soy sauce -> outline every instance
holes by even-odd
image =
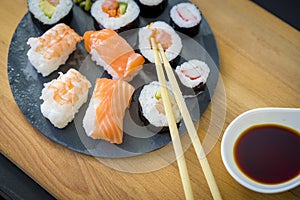
[[[234,155],[235,161],[242,172],[248,176],[252,180],[265,184],[277,184],[285,182],[294,178],[299,175],[300,171],[300,133],[297,131],[284,126],[273,124],[264,124],[250,127],[241,134],[237,140],[234,147]]]

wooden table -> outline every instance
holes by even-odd
[[[0,10],[1,25],[0,34],[0,85],[1,89],[0,98],[0,151],[53,195],[60,199],[184,199],[184,195],[176,161],[164,167],[147,173],[131,173],[127,170],[140,170],[151,165],[159,165],[162,159],[156,159],[157,154],[161,153],[162,158],[164,152],[172,152],[171,144],[159,151],[136,157],[123,159],[98,159],[77,153],[51,141],[34,129],[20,111],[13,98],[8,81],[7,70],[7,58],[10,42],[14,31],[27,9],[26,0],[2,0]],[[222,134],[230,122],[241,113],[250,109],[262,107],[300,107],[300,35],[298,31],[251,2],[243,0],[238,1],[232,0],[194,0],[205,16],[215,35],[219,49],[221,64],[219,87],[214,98],[214,105],[222,105],[226,110],[222,111],[212,120],[213,107],[211,103],[200,121],[199,135],[202,140],[209,128],[216,128]],[[208,154],[208,159],[220,190],[224,199],[300,199],[300,187],[286,192],[271,195],[256,193],[245,188],[236,182],[227,172],[222,162],[220,151],[221,135],[212,149]],[[188,146],[185,155],[195,199],[212,199],[210,192],[192,146]],[[112,164],[126,167],[125,172],[108,167]],[[183,136],[183,142],[188,144],[188,136]],[[222,87],[224,87],[226,96],[222,96]]]

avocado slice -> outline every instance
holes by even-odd
[[[122,15],[126,12],[127,6],[128,4],[124,2],[118,2],[119,6],[119,10],[121,15]]]
[[[92,1],[90,0],[81,0],[80,4],[79,2],[80,7],[82,7],[85,11],[89,11],[90,10],[92,5]]]
[[[56,7],[50,3],[49,4],[48,0],[41,0],[39,4],[39,6],[43,13],[49,18],[51,18],[53,15],[56,9]]]
[[[162,98],[162,95],[160,91],[157,91],[155,94],[155,98],[158,100]]]

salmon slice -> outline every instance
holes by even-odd
[[[139,54],[134,52],[131,46],[120,36],[116,32],[111,29],[105,29],[98,31],[89,31],[84,34],[84,42],[86,50],[91,54],[93,60],[99,65],[103,66],[106,71],[111,75],[114,80],[123,79],[121,80],[129,81],[141,70],[145,61],[143,57]]]
[[[121,14],[118,11],[119,5],[117,0],[107,0],[103,2],[102,7],[103,12],[107,13],[109,16],[110,17],[116,17]]]
[[[112,143],[121,144],[123,140],[123,119],[125,114],[125,110],[129,107],[133,93],[135,88],[125,81],[121,80],[113,80],[105,78],[101,78],[96,80],[96,84],[90,103],[83,120],[83,126],[85,130],[87,135],[95,139],[101,139],[106,140]]]
[[[172,45],[172,36],[167,32],[162,29],[154,28],[152,30],[152,33],[150,37],[149,38],[149,43],[151,44],[150,40],[152,39],[150,38],[154,38],[154,39],[157,44],[160,43],[165,51],[167,49]]]

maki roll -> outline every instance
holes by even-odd
[[[60,76],[56,79],[52,80],[51,82],[45,83],[42,92],[40,99],[44,101],[41,105],[41,111],[44,116],[49,119],[54,126],[58,128],[63,128],[70,122],[71,122],[81,106],[87,101],[88,95],[88,91],[91,86],[90,82],[81,73],[76,70],[71,68],[64,74],[60,73]]]
[[[121,32],[129,29],[138,27],[138,18],[140,10],[137,4],[132,0],[99,0],[94,2],[91,9],[91,14],[94,19],[94,23],[96,30],[99,30],[107,28],[113,29],[117,32]]]
[[[28,59],[31,63],[42,76],[47,76],[54,71],[59,68],[60,65],[65,64],[69,56],[76,48],[76,44],[82,40],[82,37],[78,35],[75,31],[68,26],[62,23],[56,25],[52,28],[45,32],[42,36],[34,38],[28,38],[27,44],[31,47],[27,53]]]
[[[169,131],[168,126],[168,124],[164,107],[162,97],[160,91],[160,86],[159,82],[155,81],[154,81],[149,84],[144,86],[140,93],[139,100],[138,98],[139,104],[139,114],[141,118],[142,122],[143,120],[146,126],[152,130],[157,130],[157,132],[164,132]],[[178,107],[172,92],[171,91],[170,87],[168,85],[168,87],[170,94],[170,99],[176,122],[178,125],[182,117]]]
[[[30,13],[34,23],[38,25],[43,31],[45,31],[57,24],[60,23],[64,23],[69,24],[71,21],[72,17],[72,13],[73,1],[71,0],[28,0],[28,9]]]
[[[177,74],[180,80],[183,85],[189,88],[192,88],[196,94],[204,90],[204,86],[207,81],[210,71],[210,70],[208,66],[205,62],[198,60],[194,59],[188,61],[177,67],[175,71]]]
[[[180,3],[172,7],[170,11],[170,23],[173,28],[178,31],[190,36],[194,36],[199,32],[200,24],[202,17],[201,18],[201,13],[197,6],[191,3],[186,2],[184,3]]]
[[[140,29],[139,32],[138,36],[139,40],[139,49],[142,54],[149,62],[154,63],[155,61],[152,49],[151,48],[151,43],[149,39],[154,38],[155,42],[161,44],[165,51],[166,57],[167,57],[169,61],[173,61],[176,57],[177,58],[180,53],[182,48],[182,44],[181,39],[171,26],[166,23],[162,21],[156,21]]]
[[[165,9],[167,7],[168,1],[169,0],[136,0],[140,8],[141,12],[141,16],[146,17],[151,17],[151,18],[159,16]]]

